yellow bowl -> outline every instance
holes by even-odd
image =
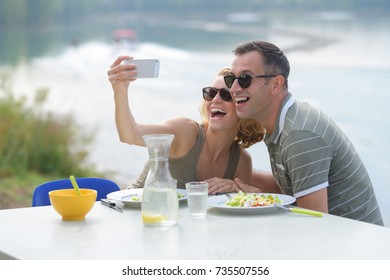
[[[81,220],[85,219],[86,214],[91,210],[95,203],[97,195],[97,191],[90,189],[80,189],[80,196],[78,196],[74,189],[61,189],[59,190],[50,191],[49,194],[50,201],[54,209],[62,216],[63,220]]]

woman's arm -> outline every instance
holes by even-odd
[[[122,64],[122,61],[133,58],[129,56],[119,56],[110,67],[108,72],[108,76],[114,92],[115,110],[115,118],[117,129],[121,142],[143,146],[144,144],[141,131],[130,109],[128,95],[129,84],[136,80],[136,69],[134,65],[128,64]]]
[[[176,118],[165,121],[159,124],[141,124],[136,121],[131,111],[128,93],[129,84],[136,80],[136,69],[134,65],[128,64],[122,64],[122,60],[131,59],[133,58],[129,56],[119,56],[111,66],[108,72],[109,80],[110,81],[114,92],[115,110],[115,119],[118,133],[121,142],[127,143],[132,145],[145,146],[142,136],[148,134],[174,134],[175,137],[171,147],[171,156],[174,157],[183,155],[187,153],[194,143],[198,132],[196,121],[185,118]]]

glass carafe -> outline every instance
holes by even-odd
[[[149,152],[149,170],[145,181],[141,205],[142,219],[145,226],[168,226],[176,224],[178,220],[178,198],[176,188],[176,181],[172,177],[169,170],[169,152],[174,135],[166,134],[156,134],[152,135],[145,135],[143,138]]]

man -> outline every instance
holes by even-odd
[[[265,192],[282,192],[295,197],[297,206],[379,225],[384,225],[369,176],[358,154],[350,141],[337,125],[328,116],[306,103],[296,101],[288,90],[288,79],[290,68],[287,57],[279,48],[272,44],[260,41],[253,41],[241,44],[234,51],[235,57],[231,65],[230,74],[224,77],[226,85],[231,89],[231,93],[235,101],[237,114],[242,119],[256,119],[267,131],[264,141],[268,148],[273,176],[278,186],[274,184],[262,184],[261,189]],[[248,192],[254,192],[257,188],[243,184],[236,178],[236,188]],[[256,174],[252,183],[256,186],[256,176],[267,178],[265,174]]]

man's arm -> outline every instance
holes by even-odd
[[[319,211],[324,213],[328,213],[327,192],[327,188],[324,188],[319,190],[301,197],[297,198],[296,203],[297,206],[300,207],[312,210]]]
[[[254,171],[252,172],[251,181],[251,185],[248,185],[243,183],[237,178],[235,178],[233,186],[236,192],[240,191],[240,190],[245,192],[248,193],[257,193],[261,192],[270,193],[282,193],[279,187],[274,179],[272,174],[270,172],[260,171]]]
[[[281,193],[281,191],[273,176],[271,172],[262,171],[254,170],[252,173],[251,182],[252,186],[254,186],[262,190],[262,192],[269,193]]]

